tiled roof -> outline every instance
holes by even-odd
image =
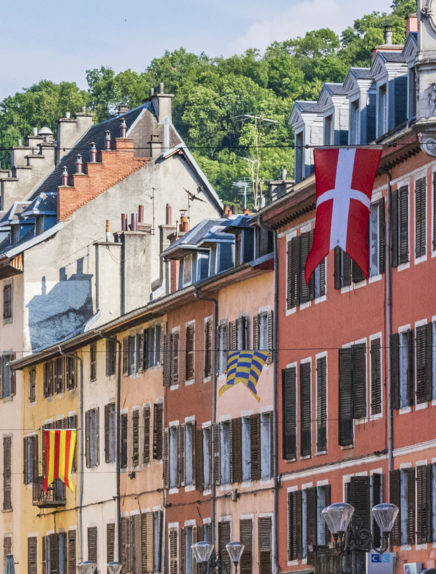
[[[28,206],[30,202],[14,202],[10,208],[6,211],[0,221],[0,226],[8,225],[13,222],[17,222],[23,212]]]
[[[363,80],[367,79],[371,79],[372,77],[370,68],[357,68],[352,67],[351,69],[350,67],[350,72],[358,79],[363,79]]]
[[[227,225],[224,227],[224,231],[227,232],[233,233],[235,230],[243,228],[250,228],[250,222],[253,216],[249,215],[239,215],[234,219]]]
[[[380,51],[379,54],[384,58],[386,62],[399,63],[406,63],[406,61],[405,56],[402,54],[404,53],[385,51]]]
[[[295,104],[300,110],[301,112],[306,113],[314,113],[319,112],[321,111],[318,102],[308,101],[296,101]]]
[[[39,195],[23,210],[22,214],[23,216],[40,215],[57,215],[57,194],[52,192],[47,194],[43,193]]]
[[[344,95],[347,93],[342,83],[325,83],[324,85],[332,94],[333,95]]]

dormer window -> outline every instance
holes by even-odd
[[[192,281],[192,254],[187,256],[183,259],[183,286],[191,285]]]
[[[380,136],[387,132],[387,88],[386,84],[379,87],[378,100],[378,124],[377,135]]]
[[[296,134],[295,141],[296,148],[295,149],[295,181],[298,182],[302,180],[305,176],[304,171],[303,135],[303,132],[302,132]]]
[[[409,122],[416,117],[416,85],[415,68],[409,68],[408,77],[408,120]]]
[[[359,111],[360,113],[359,104],[359,99],[352,101],[350,107],[350,112],[349,141],[350,145],[356,145],[360,143],[359,132]]]
[[[329,114],[331,115],[326,116],[324,120],[324,145],[332,145],[333,131],[333,114]]]

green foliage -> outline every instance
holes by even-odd
[[[115,114],[119,106],[137,107],[148,96],[150,87],[157,89],[160,83],[164,83],[166,92],[173,93],[173,122],[224,201],[234,203],[241,197],[233,183],[245,179],[252,181],[258,171],[249,160],[261,160],[257,176],[261,182],[280,178],[283,168],[292,174],[293,159],[292,134],[288,119],[295,100],[316,100],[324,82],[342,82],[350,66],[371,66],[371,50],[384,42],[383,26],[392,25],[394,43],[403,43],[405,28],[404,18],[416,9],[415,0],[392,0],[392,14],[373,12],[357,20],[338,37],[333,31],[326,29],[308,32],[305,36],[272,43],[263,54],[254,49],[226,58],[210,58],[204,53],[197,55],[180,48],[152,60],[149,66],[142,72],[127,70],[117,73],[112,68],[103,66],[87,71],[88,92],[78,89],[74,83],[55,83],[44,81],[0,102],[0,147],[11,147],[29,134],[33,126],[48,125],[55,133],[58,119],[68,110],[75,113],[85,105],[94,112],[98,122]],[[4,166],[10,152],[1,152]],[[265,117],[278,123],[265,122]]]

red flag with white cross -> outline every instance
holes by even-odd
[[[312,248],[305,263],[305,279],[307,284],[314,270],[331,249],[341,247],[358,264],[367,279],[369,272],[368,225],[371,196],[382,150],[381,148],[330,148],[314,150],[316,186],[316,220]]]

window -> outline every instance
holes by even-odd
[[[58,533],[55,533],[42,537],[43,570],[44,574],[66,574],[67,570],[67,559],[66,536],[66,532],[62,532]]]
[[[177,385],[179,381],[179,332],[174,332],[171,336],[170,345],[171,345],[170,349],[171,371],[171,385]]]
[[[260,459],[261,477],[262,480],[270,479],[272,475],[272,413],[261,413],[260,418],[260,443],[261,447],[260,451],[261,461]]]
[[[188,381],[194,379],[195,357],[195,324],[191,323],[186,326],[186,339],[185,346],[186,344],[185,357],[185,380]]]
[[[28,537],[27,542],[28,569],[27,570],[28,574],[37,574],[38,569],[37,552],[38,539],[35,535],[35,537]]]
[[[211,319],[207,319],[204,324],[204,378],[209,378],[212,374],[212,334],[213,328]]]
[[[390,501],[398,506],[399,510],[391,535],[391,541],[393,545],[408,544],[415,544],[415,468],[406,468],[399,470],[394,470],[390,472]]]
[[[169,483],[171,489],[177,487],[178,481],[178,428],[175,426],[171,426],[169,430]]]
[[[432,400],[432,356],[433,352],[432,347],[432,323],[416,327],[416,402],[421,403]]]
[[[426,255],[426,178],[425,177],[418,179],[415,183],[415,257],[418,258]]]
[[[12,319],[12,284],[8,283],[3,288],[3,319],[8,320]]]
[[[96,343],[90,345],[90,379],[91,381],[95,381],[97,377],[97,347]]]
[[[350,113],[349,136],[349,145],[358,145],[360,142],[359,123],[360,107],[360,103],[359,98],[350,103]]]
[[[311,362],[300,363],[300,452],[302,457],[311,456],[312,445],[311,430],[312,417],[311,416]]]
[[[211,486],[211,463],[210,465],[211,457],[211,427],[204,427],[202,430],[203,457],[203,486],[204,490],[209,490]]]
[[[105,462],[110,463],[115,462],[116,450],[115,446],[116,444],[116,420],[115,403],[110,403],[105,406]]]
[[[161,362],[161,325],[155,325],[157,326],[149,327],[144,330],[143,338],[144,342],[144,369],[150,368],[160,364]]]
[[[64,393],[64,357],[58,357],[53,361],[54,381],[55,392],[58,394]]]
[[[178,528],[169,528],[168,532],[169,544],[169,574],[178,574],[179,570],[178,545]]]
[[[243,417],[242,420],[242,481],[251,481],[251,417]]]
[[[145,406],[143,409],[143,464],[146,464],[150,462],[150,440],[151,418],[151,411],[150,406]]]
[[[128,340],[128,375],[133,375],[136,371],[136,356],[137,352],[136,345],[136,336],[134,335],[129,335]]]
[[[163,403],[156,403],[154,406],[153,438],[153,460],[162,460],[163,440]]]
[[[388,131],[387,118],[387,88],[386,84],[379,87],[378,94],[378,111],[377,134],[378,137],[382,135]]]
[[[242,316],[235,320],[235,328],[233,337],[236,336],[236,350],[244,350],[249,349],[249,321],[248,317]]]
[[[159,572],[161,571],[161,548],[162,526],[162,511],[158,510],[153,512],[153,557],[152,555],[153,566],[149,569]]]
[[[116,347],[117,345],[115,339],[106,339],[106,375],[109,376],[114,375],[116,371]]]
[[[382,384],[381,361],[381,343],[380,339],[372,339],[370,347],[371,371],[371,416],[374,416],[382,414]]]
[[[416,544],[423,544],[434,541],[436,533],[434,529],[435,514],[434,511],[435,497],[434,483],[435,479],[434,464],[422,465],[416,467],[416,486],[417,494],[416,499],[417,507],[416,505],[417,524],[416,533],[417,537]]]
[[[333,115],[331,114],[324,118],[324,145],[328,146],[333,144],[332,137],[334,132],[333,131]]]
[[[350,286],[352,282],[357,283],[363,281],[365,277],[359,266],[351,259],[351,257],[340,248],[336,247],[334,250],[334,285],[335,289],[339,289]]]
[[[304,144],[303,135],[303,131],[295,135],[295,179],[297,183],[304,179],[305,175],[305,171],[304,150],[303,146]]]
[[[226,371],[227,362],[228,340],[228,326],[227,322],[219,324],[218,331],[218,373],[223,375]]]
[[[374,277],[385,272],[385,215],[384,198],[382,198],[370,206],[369,231],[369,276]]]
[[[11,455],[12,437],[8,436],[4,436],[3,439],[3,511],[12,510],[12,504],[11,481]]]
[[[283,458],[286,460],[292,460],[296,458],[297,454],[297,440],[296,389],[296,367],[292,367],[282,370],[282,396],[283,410],[282,414],[283,422]]]
[[[220,521],[218,524],[218,552],[221,560],[225,565],[225,569],[227,572],[231,572],[231,568],[230,559],[229,555],[226,549],[226,544],[230,542],[231,538],[231,525],[230,521]]]
[[[327,407],[327,357],[325,356],[316,359],[317,394],[317,413],[316,417],[317,433],[317,453],[327,452],[327,422],[328,418]]]
[[[194,574],[193,565],[193,558],[191,546],[193,543],[193,526],[186,526],[182,531],[182,540],[184,537],[184,558],[185,562],[184,567],[184,574]]]
[[[194,458],[193,454],[194,446],[194,425],[191,423],[185,423],[185,451],[184,462],[185,460],[184,476],[185,486],[189,486],[193,484],[194,480]]]
[[[97,527],[88,527],[87,531],[88,545],[88,561],[97,562]]]
[[[144,364],[144,334],[145,333],[141,332],[136,334],[136,362],[135,369],[137,373],[143,372]]]
[[[414,380],[413,357],[414,352],[413,343],[414,335],[413,330],[407,330],[400,333],[393,334],[391,340],[391,366],[392,388],[392,407],[397,409],[406,407],[414,404]]]
[[[76,388],[77,381],[76,378],[76,364],[77,362],[75,358],[71,357],[66,357],[66,381],[67,389],[72,390]]]
[[[239,540],[245,547],[241,557],[240,564],[240,570],[241,574],[253,574],[253,521],[250,519],[240,519],[240,535]]]
[[[33,367],[29,369],[29,402],[33,403],[34,402],[36,401],[36,371],[35,367]]]
[[[86,453],[86,467],[96,467],[99,463],[99,409],[95,408],[87,411],[85,414],[85,431]]]
[[[67,550],[68,557],[68,574],[75,574],[77,561],[76,558],[76,530],[68,530],[68,552]]]
[[[107,550],[106,555],[106,559],[107,563],[114,561],[115,555],[115,523],[110,523],[106,525],[106,546]]]
[[[363,418],[367,415],[366,392],[366,346],[363,342],[362,344],[356,344],[346,348],[339,349],[339,444],[342,446],[352,445],[354,438],[354,430],[353,419]]]
[[[291,309],[301,304],[325,295],[325,258],[319,265],[311,277],[307,286],[304,275],[304,270],[307,257],[312,247],[313,235],[313,230],[294,237],[287,243],[287,310]]]
[[[122,469],[126,469],[128,462],[128,417],[127,413],[123,413],[120,415],[121,439],[121,451],[120,455],[121,455],[120,465]]]
[[[265,351],[269,351],[266,363],[272,363],[273,332],[273,328],[272,311],[263,311],[253,318],[253,350],[257,349]]]
[[[392,228],[392,266],[396,267],[409,261],[409,204],[408,186],[405,185],[392,192],[391,210]]]
[[[9,397],[16,394],[16,376],[15,371],[10,368],[10,362],[14,360],[16,356],[15,353],[9,353],[3,355],[0,359],[1,361],[0,366],[1,374],[0,372],[1,380],[0,379],[1,387],[1,394],[2,398]]]
[[[221,423],[220,424],[220,482],[223,486],[231,483],[231,470],[230,466],[231,456],[231,421],[226,421]]]
[[[132,411],[132,467],[139,467],[139,411],[140,410],[136,409]]]
[[[272,517],[258,517],[258,531],[259,553],[259,571],[263,574],[272,574]]]
[[[23,450],[24,460],[24,484],[31,484],[38,476],[38,438],[36,434],[32,436],[24,438],[24,446]]]
[[[192,283],[192,254],[190,254],[183,258],[181,267],[182,267],[183,272],[182,285],[183,287],[188,285]]]

